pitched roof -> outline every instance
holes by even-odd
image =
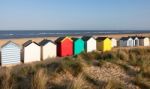
[[[132,37],[123,37],[119,40],[127,40]]]
[[[60,37],[56,39],[55,42],[57,43],[62,41],[65,37]]]
[[[73,41],[75,41],[81,38],[72,38]]]
[[[7,45],[7,44],[12,43],[18,46],[18,47],[22,47],[21,46],[14,42],[10,41],[7,42],[0,47],[2,48]]]
[[[93,37],[91,36],[84,36],[83,35],[82,40],[87,41],[91,38]]]
[[[29,40],[23,44],[23,47],[26,47],[32,43],[34,43],[38,45],[39,45],[39,44],[31,40]]]
[[[113,39],[115,38],[109,37],[109,39]]]
[[[128,36],[133,39],[138,38],[138,36]]]
[[[109,37],[107,38],[111,39],[115,39],[117,38]]]
[[[148,37],[144,37],[142,36],[137,38],[142,39],[146,38]]]
[[[104,40],[109,37],[98,37],[95,39],[101,41],[99,40]]]
[[[66,38],[68,38],[72,40],[71,38],[67,37],[60,37],[54,41],[56,42],[54,43],[59,43],[60,42]]]
[[[47,39],[42,40],[39,44],[40,46],[44,46],[46,44],[50,42],[54,44],[56,44],[52,41]]]

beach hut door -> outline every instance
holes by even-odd
[[[133,41],[131,40],[127,41],[129,42],[129,46],[133,46]]]
[[[139,46],[139,41],[137,40],[135,40],[135,46]]]

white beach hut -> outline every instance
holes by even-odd
[[[119,41],[119,45],[122,47],[129,47],[130,45],[130,47],[134,46],[134,40],[130,37],[122,37]]]
[[[17,44],[11,41],[9,41],[1,47],[1,65],[3,66],[8,65],[17,64],[21,63],[21,46],[20,46]]]
[[[113,38],[110,38],[112,43],[112,47],[117,47],[117,39]]]
[[[55,43],[50,40],[45,39],[43,40],[38,44],[41,46],[41,59],[44,60],[51,58],[56,57],[57,53],[55,52],[57,52],[57,48]]]
[[[133,46],[139,46],[139,38],[137,36],[133,36],[131,37],[133,40]]]
[[[31,40],[28,41],[23,44],[23,57],[22,61],[25,63],[33,62],[36,61],[40,61],[41,57],[41,49],[39,45],[35,42],[34,42]]]
[[[87,36],[83,36],[82,38],[85,44],[84,48],[85,46],[85,51],[87,52],[91,52],[96,50],[96,41],[93,37]]]
[[[139,45],[142,46],[150,46],[150,42],[148,37],[139,37]]]

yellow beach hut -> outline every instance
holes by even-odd
[[[97,37],[96,41],[97,39],[97,50],[104,51],[110,51],[112,48],[112,44],[111,39],[110,39],[107,37]]]

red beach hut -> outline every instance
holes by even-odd
[[[57,55],[61,57],[68,56],[74,55],[73,54],[73,40],[71,38],[67,37],[62,37],[58,38],[55,42],[57,43]]]

